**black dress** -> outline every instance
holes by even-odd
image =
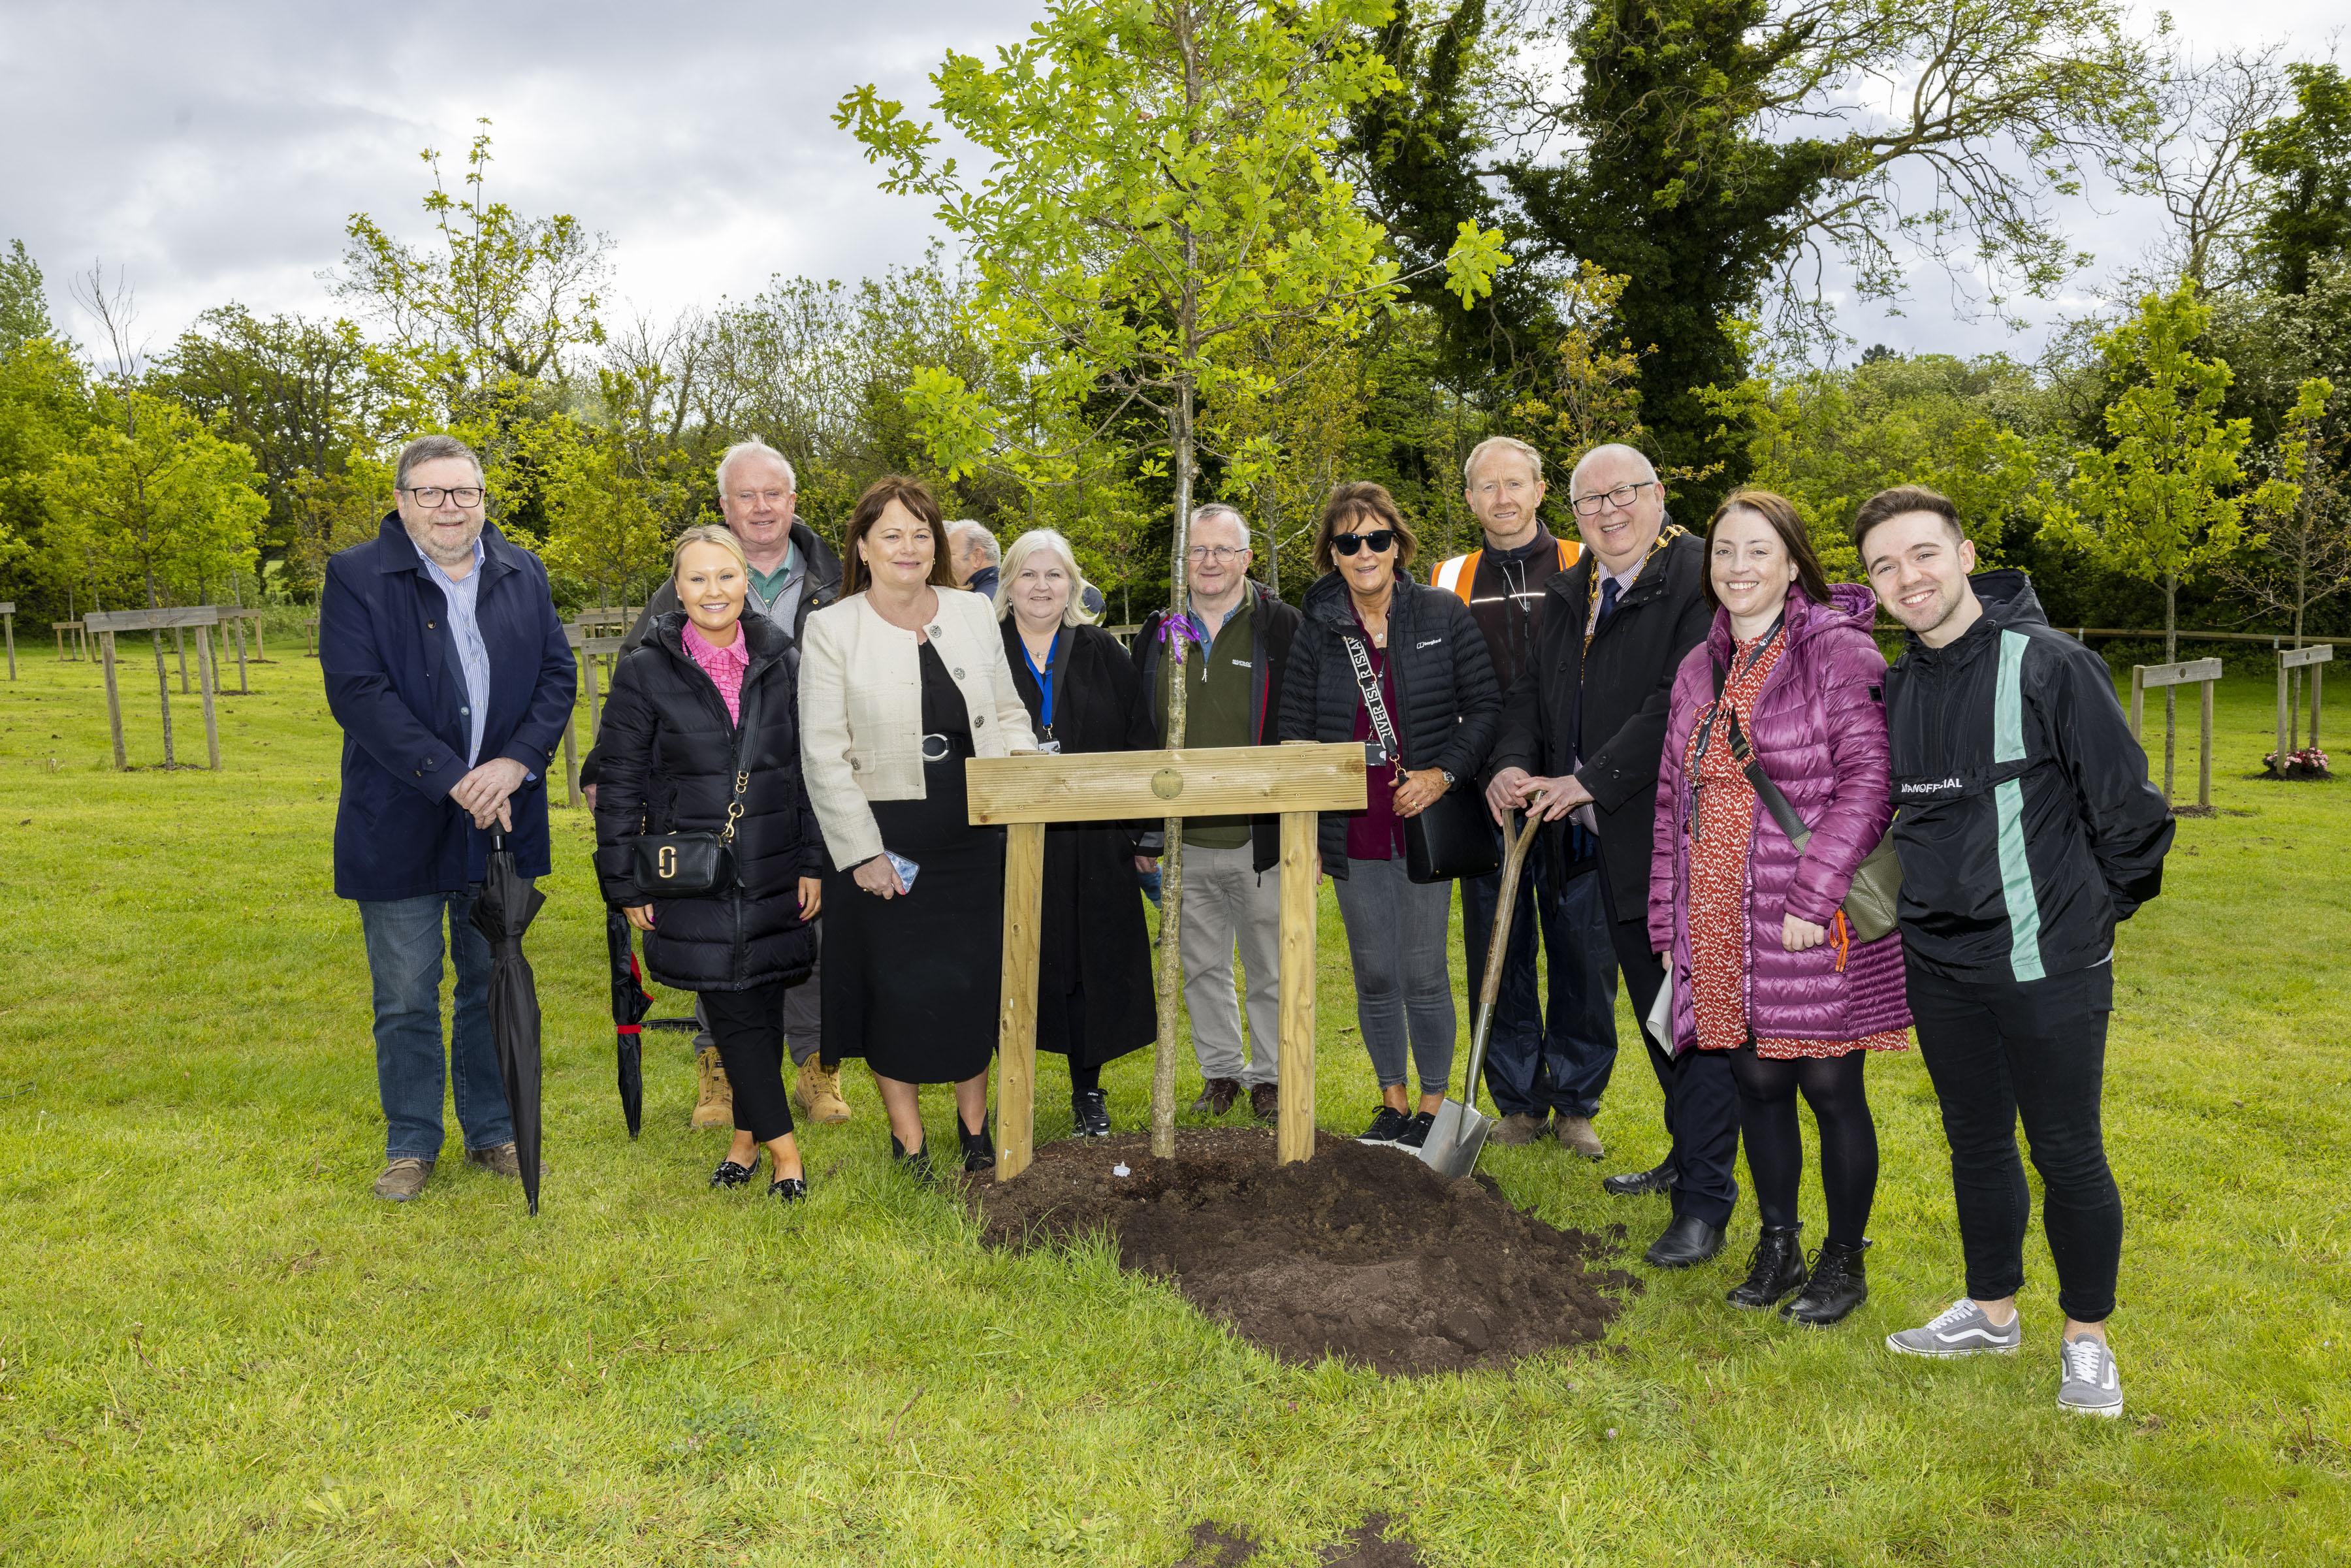
[[[909,894],[884,900],[857,885],[850,871],[827,868],[824,876],[824,956],[821,1000],[827,1054],[862,1057],[878,1075],[917,1083],[956,1082],[985,1072],[997,1045],[1000,996],[1004,831],[968,824],[965,761],[975,754],[965,702],[933,643],[925,640],[920,650],[924,730],[946,740],[946,757],[925,760],[925,798],[870,804],[884,846],[919,867]]]
[[[1096,1067],[1151,1043],[1156,1037],[1156,1006],[1144,905],[1133,863],[1138,823],[1102,822],[1051,826],[1045,835],[1037,1040],[1039,1050],[1065,1054],[1073,1069]],[[1008,661],[1038,736],[1069,753],[1155,749],[1156,720],[1141,698],[1141,681],[1129,656],[1110,634],[1093,627],[1065,628],[1058,634],[1048,668],[1054,685],[1053,724],[1044,722],[1043,692],[1013,620],[1002,622]]]

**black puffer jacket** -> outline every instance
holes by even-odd
[[[725,894],[704,898],[653,899],[632,881],[630,840],[641,832],[720,831],[733,795],[739,735],[715,685],[684,649],[682,612],[657,618],[646,644],[621,658],[603,715],[595,864],[605,899],[614,905],[654,904],[654,928],[643,941],[647,968],[660,984],[688,990],[735,990],[805,977],[815,962],[815,934],[799,915],[798,881],[820,874],[823,844],[801,776],[797,719],[796,662],[783,631],[763,618],[747,615],[740,623],[750,653],[739,706],[758,728],[743,814],[735,825],[737,884]]]
[[[1387,655],[1393,674],[1395,722],[1407,770],[1440,768],[1456,774],[1459,789],[1473,789],[1499,723],[1501,702],[1485,641],[1469,610],[1456,595],[1415,582],[1399,572],[1388,615]],[[1305,596],[1282,695],[1281,737],[1285,740],[1349,742],[1363,698],[1343,641],[1361,637],[1344,581],[1335,570],[1314,582]],[[1336,878],[1346,876],[1346,812],[1323,812],[1319,825],[1318,844],[1325,871]],[[1384,787],[1384,779],[1373,778],[1369,788]]]

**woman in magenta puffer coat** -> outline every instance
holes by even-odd
[[[1673,1049],[1729,1051],[1762,1226],[1747,1281],[1728,1294],[1734,1305],[1763,1310],[1795,1293],[1782,1315],[1816,1326],[1839,1322],[1867,1296],[1862,1255],[1878,1157],[1862,1070],[1869,1051],[1905,1049],[1909,1023],[1899,934],[1856,943],[1838,911],[1855,870],[1886,832],[1893,817],[1882,687],[1886,665],[1870,633],[1876,605],[1867,588],[1827,585],[1792,505],[1771,492],[1742,491],[1727,499],[1708,525],[1706,592],[1718,610],[1708,639],[1684,660],[1674,685],[1660,774],[1648,920],[1651,942],[1673,967]],[[1802,1149],[1795,1102],[1800,1091],[1819,1123],[1829,1231],[1809,1270],[1798,1238]],[[1739,752],[1749,751],[1812,834],[1800,855],[1745,776]]]

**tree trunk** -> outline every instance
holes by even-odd
[[[1173,814],[1164,820],[1158,993],[1158,1022],[1152,1089],[1152,1154],[1158,1159],[1173,1158],[1176,1026],[1183,979],[1180,949],[1182,902],[1182,816]],[[1187,610],[1188,523],[1195,481],[1191,385],[1187,374],[1179,387],[1170,425],[1176,486],[1170,597],[1165,629],[1179,625]],[[1166,635],[1164,658],[1168,673],[1166,747],[1180,750],[1186,735],[1186,639]]]
[[[152,630],[150,634],[159,687],[164,760],[167,769],[175,766],[172,722],[169,699],[169,679],[163,656],[161,630]],[[150,610],[162,608],[152,570],[145,574]]]
[[[2173,788],[2176,747],[2177,685],[2166,685],[2165,690],[2165,729],[2163,771],[2163,791],[2166,801],[2169,802]],[[2167,573],[2164,581],[2166,601],[2165,657],[2168,664],[2177,662],[2176,599],[2178,578],[2176,573]]]

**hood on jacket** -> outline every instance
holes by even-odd
[[[1829,604],[1816,602],[1800,588],[1792,587],[1786,601],[1785,612],[1787,636],[1792,645],[1836,629],[1851,629],[1873,636],[1877,607],[1875,592],[1858,584],[1833,584]],[[1718,663],[1727,664],[1735,647],[1727,611],[1717,609],[1707,642]]]
[[[1939,659],[1967,660],[1975,649],[1993,639],[2001,629],[2010,626],[2049,623],[2028,575],[2019,569],[2002,568],[1970,575],[1970,583],[1983,611],[1980,620],[1942,649],[1930,648],[1917,632],[1904,629],[1906,657],[1920,657],[1931,664]]]

